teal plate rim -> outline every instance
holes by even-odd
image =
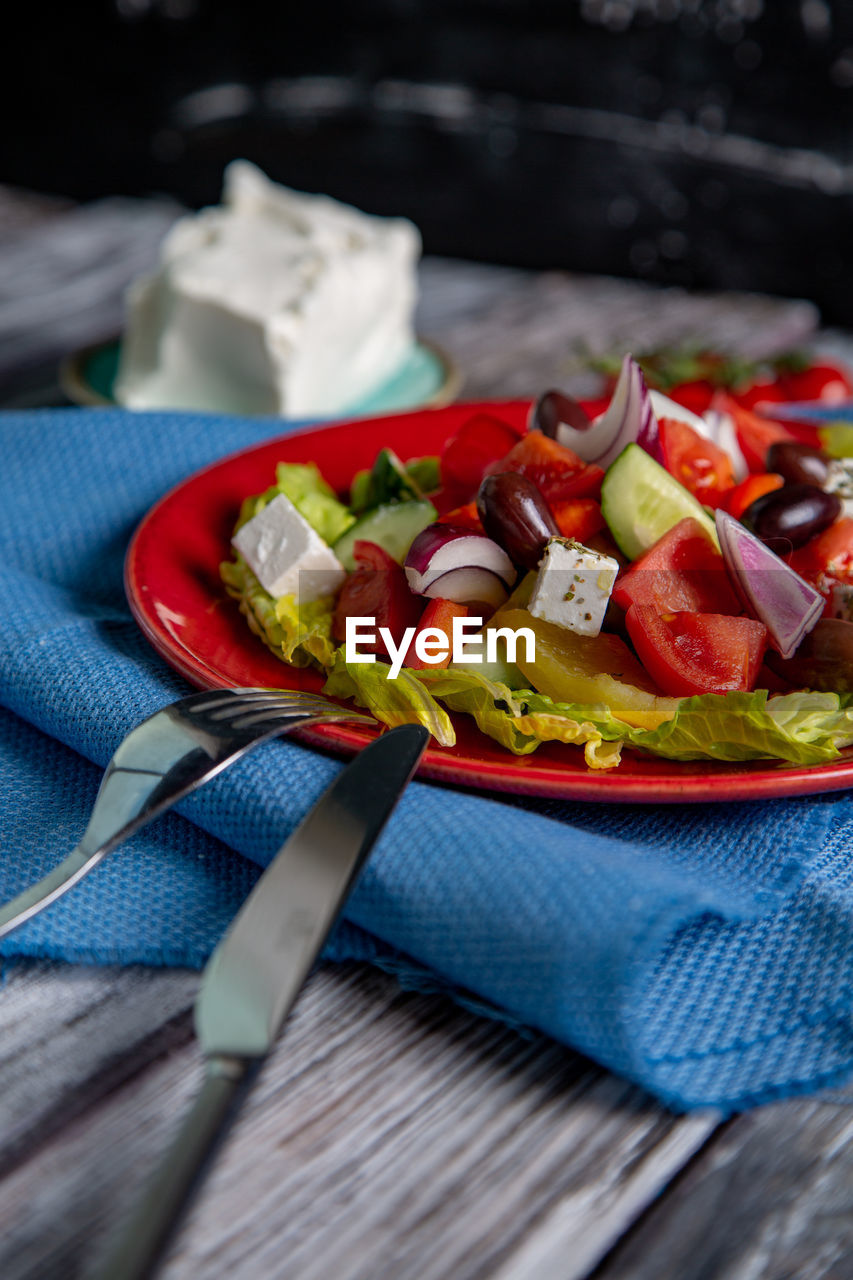
[[[461,374],[451,357],[436,343],[418,336],[403,365],[384,383],[369,395],[335,413],[334,419],[356,416],[372,416],[421,408],[441,407],[452,403],[461,388]],[[76,350],[61,361],[59,372],[60,388],[72,403],[85,407],[121,407],[114,398],[113,388],[120,355],[121,335]]]

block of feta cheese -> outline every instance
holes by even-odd
[[[599,634],[608,602],[615,582],[619,567],[616,560],[585,547],[574,540],[555,537],[549,540],[538,569],[537,578],[528,608],[530,614],[583,635],[595,636]]]
[[[331,414],[349,408],[387,380],[403,363],[414,343],[413,318],[420,239],[417,229],[405,219],[373,217],[329,198],[295,192],[274,183],[247,161],[235,161],[226,168],[222,204],[178,220],[164,241],[158,270],[130,286],[115,396],[119,402],[134,409],[183,408],[293,417]]]
[[[285,495],[279,494],[233,535],[232,544],[242,555],[266,591],[273,597],[293,595],[301,605],[335,593],[345,580],[345,570],[326,543]]]

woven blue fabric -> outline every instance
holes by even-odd
[[[850,978],[853,968],[853,808],[847,794],[756,804],[630,807],[486,797],[418,783],[410,786],[369,864],[327,953],[332,958],[360,957],[434,983],[515,1022],[540,1029],[646,1086],[677,1109],[714,1103],[728,1110],[848,1080],[853,1060]],[[0,524],[0,897],[7,898],[42,874],[75,844],[85,825],[104,765],[130,727],[189,688],[151,649],[130,617],[121,582],[123,555],[136,522],[164,491],[210,460],[279,432],[282,424],[209,416],[66,410],[1,414]],[[262,867],[340,768],[339,761],[286,740],[265,745],[123,846],[76,889],[5,942],[4,954],[57,957],[72,961],[201,965]]]

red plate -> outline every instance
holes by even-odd
[[[226,596],[219,577],[219,563],[230,556],[230,534],[242,499],[270,486],[277,461],[316,462],[329,482],[342,492],[356,470],[371,465],[380,447],[390,446],[404,459],[439,452],[444,441],[476,410],[493,410],[520,426],[526,420],[528,402],[457,405],[294,432],[221,460],[189,478],[161,500],[144,519],[130,545],[126,565],[126,588],[132,611],[151,643],[173,667],[199,687],[258,686],[320,690],[322,677],[311,671],[293,669],[276,659],[249,630],[235,603]],[[620,767],[607,771],[588,771],[580,749],[561,744],[545,744],[530,756],[516,758],[479,733],[468,717],[456,716],[457,744],[453,749],[433,747],[424,756],[419,776],[478,789],[585,800],[635,802],[727,801],[813,793],[853,786],[853,748],[831,764],[807,767],[762,762],[732,765],[709,762],[674,763],[625,751]],[[319,726],[300,735],[313,744],[348,754],[358,751],[374,732],[343,724]]]

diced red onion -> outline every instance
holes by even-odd
[[[637,443],[657,461],[661,461],[658,427],[642,372],[639,366],[630,355],[626,355],[608,409],[584,430],[578,430],[562,422],[557,429],[556,439],[583,460],[607,467],[629,443]]]
[[[495,542],[484,535],[450,525],[434,523],[417,535],[410,548],[405,561],[405,569],[410,588],[416,594],[430,594],[428,589],[435,580],[454,569],[475,569],[489,571],[506,585],[512,585],[516,576],[515,568],[505,551]]]
[[[820,593],[803,579],[788,565],[735,518],[718,508],[716,512],[716,527],[724,560],[733,582],[747,610],[767,627],[771,645],[784,658],[791,657],[806,634],[810,632],[822,615],[825,602]]]
[[[432,598],[440,598],[463,604],[481,604],[493,609],[501,606],[509,596],[504,581],[497,573],[479,566],[464,566],[449,570],[433,580],[422,594]]]

